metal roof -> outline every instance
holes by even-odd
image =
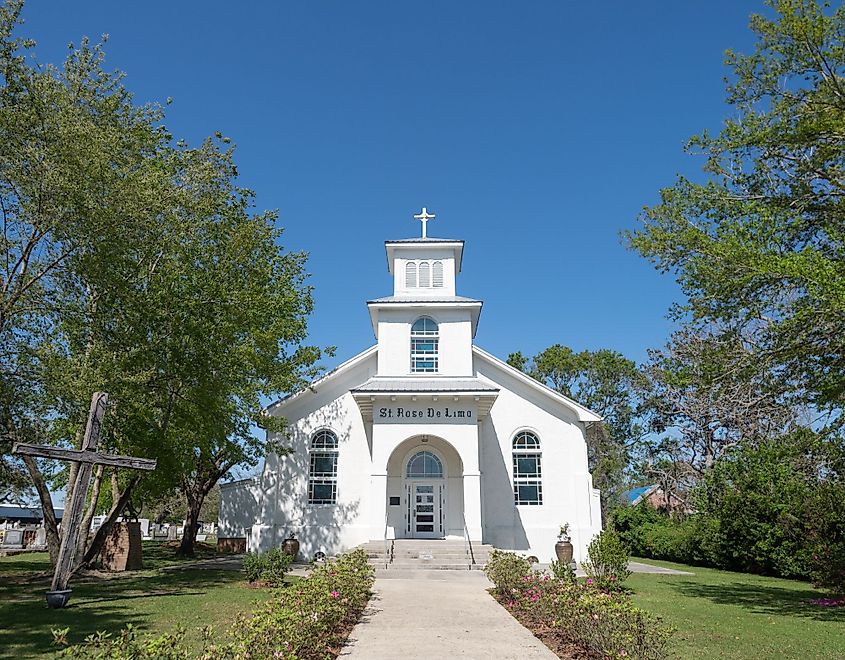
[[[430,237],[416,237],[412,238],[387,240],[384,242],[387,244],[410,243],[464,243],[464,241],[459,239],[454,239]]]
[[[413,304],[422,303],[428,304],[433,303],[477,303],[481,305],[482,301],[475,299],[462,296],[446,296],[426,298],[411,298],[403,296],[386,296],[367,301],[367,304],[396,303],[409,303]]]
[[[432,393],[445,392],[471,392],[496,393],[500,389],[475,378],[424,378],[371,378],[363,384],[350,390],[354,393],[405,392],[411,393],[418,392]]]
[[[42,520],[43,516],[41,506],[23,506],[11,504],[4,504],[0,506],[0,519]],[[63,507],[55,507],[54,510],[57,519],[61,519],[63,515]]]

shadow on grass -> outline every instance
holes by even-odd
[[[845,608],[822,607],[808,603],[809,600],[821,598],[825,595],[810,588],[799,589],[762,585],[756,585],[740,582],[709,584],[685,580],[673,583],[671,587],[684,596],[707,599],[716,604],[740,606],[754,613],[808,618],[820,621],[838,621],[845,622]]]
[[[179,622],[174,601],[165,597],[201,597],[210,590],[242,582],[244,574],[230,571],[188,570],[178,572],[133,574],[110,579],[96,578],[80,578],[70,584],[73,592],[69,606],[61,610],[51,610],[46,607],[44,592],[49,588],[50,576],[34,577],[26,585],[11,584],[4,579],[0,584],[0,657],[9,651],[17,657],[40,657],[53,651],[51,630],[69,627],[71,631],[71,642],[76,643],[93,633],[102,630],[115,633],[131,622],[139,631],[153,630],[160,631],[162,620],[175,625]]]

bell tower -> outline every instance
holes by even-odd
[[[380,376],[426,375],[431,376],[470,376],[472,372],[472,338],[475,334],[482,305],[480,301],[456,295],[456,276],[460,271],[465,241],[427,236],[427,223],[436,217],[424,208],[414,218],[422,223],[421,237],[386,241],[385,246],[389,272],[393,277],[393,295],[368,301],[368,306],[379,348],[378,372]],[[414,324],[422,318],[428,319],[423,325],[428,328],[414,334]],[[429,360],[424,358],[427,351],[436,356]]]

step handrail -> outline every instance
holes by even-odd
[[[470,559],[470,569],[471,571],[471,566],[476,564],[473,550],[471,540],[469,536],[468,529],[466,523],[465,516],[462,515],[465,546],[465,551],[468,555]]]

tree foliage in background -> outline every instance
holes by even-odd
[[[108,502],[108,521],[114,521],[134,497],[137,504],[180,487],[196,515],[206,495],[233,464],[254,464],[265,449],[252,432],[261,419],[261,398],[296,388],[304,377],[312,377],[319,350],[302,345],[312,302],[304,271],[305,254],[283,252],[274,213],[253,213],[254,194],[238,185],[232,149],[220,134],[195,148],[173,140],[161,123],[164,114],[158,106],[137,105],[122,83],[122,74],[103,70],[103,47],[86,42],[71,49],[62,68],[34,64],[31,44],[14,37],[23,3],[11,0],[0,6],[0,208],[3,224],[0,265],[0,418],[6,471],[21,472],[6,452],[15,439],[79,447],[92,390],[103,390],[111,395],[100,447],[106,451],[157,458],[159,468],[147,477],[130,471],[96,471],[83,524],[88,525],[99,503]],[[59,545],[49,487],[73,482],[74,468],[54,474],[48,462],[26,460],[26,467],[43,505],[52,555]],[[109,524],[100,530],[80,560],[93,560]],[[195,528],[182,550],[191,553]]]
[[[567,347],[555,344],[529,359],[518,352],[510,355],[507,362],[555,390],[589,408],[603,417],[603,422],[588,425],[587,432],[588,463],[595,487],[601,489],[603,511],[617,504],[622,490],[625,469],[629,462],[629,453],[634,443],[640,439],[642,431],[638,416],[638,407],[646,382],[636,364],[619,353],[606,349],[576,353]]]
[[[685,328],[675,333],[664,349],[649,351],[650,359],[643,369],[650,386],[642,409],[648,410],[647,427],[651,434],[638,448],[639,471],[658,482],[665,492],[688,504],[692,490],[725,453],[738,446],[757,446],[787,433],[797,422],[797,409],[785,394],[777,375],[749,349],[738,335],[727,332],[711,333]]]
[[[840,409],[845,401],[845,6],[832,10],[811,0],[770,0],[775,16],[752,16],[750,27],[758,36],[755,52],[749,55],[727,52],[727,63],[734,73],[727,87],[728,101],[736,111],[719,134],[704,133],[690,140],[688,151],[705,154],[707,180],[701,184],[681,176],[674,185],[661,191],[661,202],[643,211],[643,227],[629,235],[630,245],[663,271],[675,273],[689,301],[679,312],[688,312],[693,321],[724,323],[738,330],[755,350],[778,365],[784,379],[820,408]]]

